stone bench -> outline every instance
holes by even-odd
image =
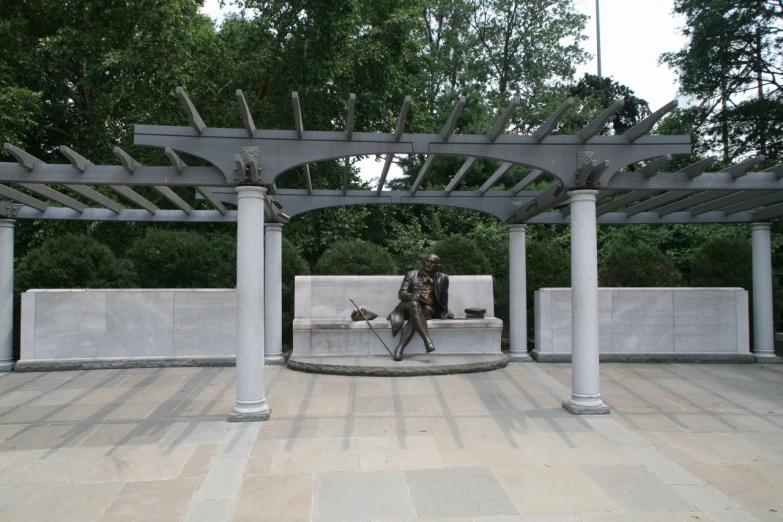
[[[371,324],[392,351],[400,337],[392,338],[390,322],[386,318],[399,301],[397,297],[404,275],[396,276],[297,276],[295,286],[295,315],[293,323],[293,348],[295,356],[357,356],[382,355],[388,353],[364,320],[354,322],[350,317],[355,308],[350,301],[351,297],[361,307],[379,315]],[[456,317],[452,320],[428,320],[428,327],[438,354],[472,354],[501,353],[502,320],[494,317],[492,276],[450,276],[449,295],[449,307]],[[405,351],[405,355],[425,353],[424,344],[416,334]],[[486,308],[487,312],[485,319],[466,319],[464,309]]]

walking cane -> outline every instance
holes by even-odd
[[[350,300],[362,316],[383,345],[392,358],[394,358],[393,354],[377,332],[372,325],[363,312],[358,306],[351,297]]]

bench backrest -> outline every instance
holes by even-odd
[[[404,276],[295,276],[295,318],[348,318],[355,309],[349,299],[353,298],[358,306],[378,314],[380,318],[384,318],[392,311],[399,301],[397,296]],[[487,275],[449,276],[449,308],[456,317],[465,317],[464,308],[485,308],[487,317],[494,317],[493,288],[492,277]]]

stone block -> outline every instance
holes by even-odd
[[[106,329],[106,294],[103,292],[75,291],[38,291],[35,300],[35,352],[35,359],[89,358],[106,357],[105,343]]]
[[[612,289],[611,292],[601,292],[601,294],[610,293],[612,297],[612,306],[608,315],[602,310],[600,318],[610,320],[612,350],[604,350],[604,343],[601,344],[602,351],[611,351],[617,353],[650,353],[673,352],[673,326],[674,316],[672,291],[650,291],[642,289]]]
[[[736,353],[737,325],[736,297],[734,292],[721,289],[678,289],[674,294],[674,351],[678,353]]]
[[[20,342],[20,358],[23,360],[35,358],[35,300],[37,292],[31,291],[21,293]]]
[[[551,293],[551,313],[552,321],[551,325],[552,337],[552,353],[571,353],[572,347],[572,331],[571,292],[570,290],[556,290]]]
[[[313,503],[313,522],[361,522],[369,520],[397,520],[411,518],[416,516],[403,472],[399,471],[378,471],[374,472],[319,474],[315,476]]]
[[[535,350],[540,353],[553,353],[552,324],[552,292],[546,292],[536,291],[534,295],[534,301],[535,339]]]
[[[173,293],[169,291],[160,292],[132,291],[108,291],[106,295],[106,357],[131,357],[172,356],[174,352],[173,333]]]
[[[174,356],[209,355],[236,355],[237,311],[236,290],[191,290],[189,291],[174,291],[173,296],[173,322]]]

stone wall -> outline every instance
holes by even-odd
[[[633,360],[635,355],[658,355],[677,354],[734,356],[738,355],[749,356],[748,292],[740,288],[600,288],[599,293],[599,341],[602,360]],[[539,360],[568,360],[572,349],[571,324],[571,288],[554,289],[542,289],[535,293],[535,349],[532,355]]]
[[[22,294],[21,337],[21,361],[74,359],[81,360],[105,359],[223,357],[236,356],[236,291],[219,289],[134,290],[31,290]]]

